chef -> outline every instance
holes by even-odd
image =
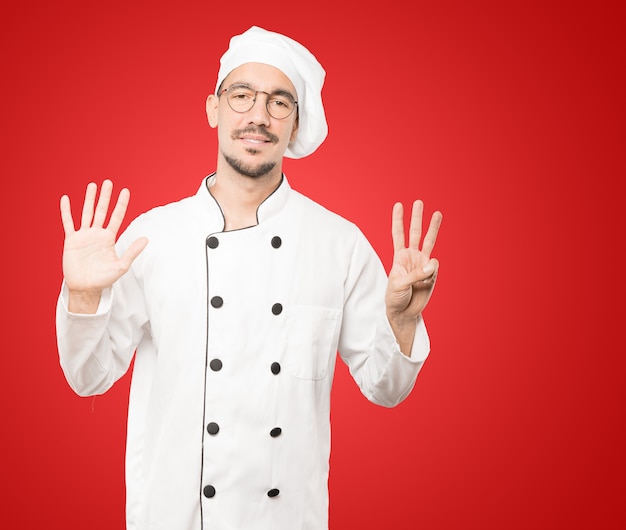
[[[395,258],[388,278],[376,253],[357,227],[292,189],[282,169],[282,157],[300,158],[309,155],[325,140],[327,129],[321,95],[325,71],[306,47],[283,35],[254,27],[232,39],[221,61],[215,92],[206,99],[209,126],[216,127],[219,147],[216,172],[203,179],[195,195],[142,214],[117,238],[129,199],[128,189],[120,192],[107,225],[113,183],[88,184],[79,227],[75,227],[68,196],[61,198],[61,215],[65,233],[62,286],[57,307],[57,331],[60,362],[69,385],[81,396],[105,393],[134,363],[129,401],[126,457],[127,529],[132,530],[318,530],[328,529],[328,480],[330,447],[329,398],[338,351],[367,400],[391,408],[407,397],[430,350],[422,312],[432,293],[439,264],[431,255],[442,216],[434,213],[422,242],[422,203],[415,200],[407,246],[404,233],[402,203],[394,205],[392,228]]]

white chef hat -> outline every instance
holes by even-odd
[[[325,77],[325,71],[312,53],[295,40],[275,32],[267,31],[255,25],[242,34],[232,37],[228,49],[221,58],[215,94],[226,76],[237,67],[248,62],[255,62],[271,65],[281,70],[290,80],[296,89],[299,115],[298,131],[295,140],[289,144],[285,156],[291,158],[302,158],[314,152],[326,138],[328,130],[321,96],[321,92]]]

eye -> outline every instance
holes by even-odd
[[[272,96],[272,97],[269,101],[270,105],[278,109],[289,109],[294,105],[292,101],[285,97],[276,96]]]
[[[251,100],[255,98],[255,93],[250,87],[244,86],[235,85],[230,87],[227,91],[230,99],[234,101],[246,101]]]

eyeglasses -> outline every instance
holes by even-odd
[[[271,93],[253,89],[246,85],[236,84],[222,90],[218,95],[227,94],[227,101],[232,110],[239,113],[244,113],[252,109],[256,101],[258,93],[262,93],[267,95],[265,106],[270,116],[276,119],[284,119],[291,115],[297,106],[297,103],[288,92],[279,91]]]

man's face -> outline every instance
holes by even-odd
[[[288,117],[281,119],[274,118],[268,113],[266,105],[268,94],[290,94],[295,102],[297,100],[295,88],[287,76],[280,70],[272,66],[259,63],[246,63],[233,70],[223,81],[221,91],[235,85],[244,85],[258,92],[254,104],[250,110],[243,112],[236,112],[229,106],[226,92],[220,96],[210,95],[207,101],[207,114],[210,126],[218,128],[219,155],[232,168],[241,174],[250,177],[260,177],[276,171],[282,171],[282,159],[289,144],[295,137],[297,130],[297,108]]]

